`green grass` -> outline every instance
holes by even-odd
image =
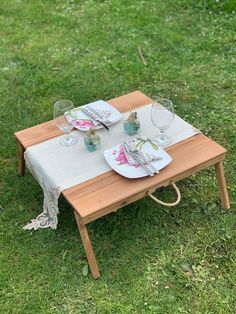
[[[235,220],[236,186],[235,173],[236,105],[235,79],[236,65],[236,8],[235,1],[141,0],[80,1],[66,0],[45,1],[41,0],[2,0],[0,4],[0,72],[1,80],[0,125],[1,129],[0,182],[0,230],[1,234],[0,263],[1,313],[195,313],[236,313],[236,244]],[[16,170],[17,160],[13,132],[52,118],[52,104],[63,97],[70,98],[77,106],[98,99],[109,99],[137,89],[151,96],[158,94],[172,99],[177,113],[229,150],[225,166],[232,209],[226,213],[221,209],[213,169],[207,170],[179,183],[183,196],[182,202],[168,213],[148,199],[141,200],[89,225],[89,229],[102,275],[101,279],[95,282],[90,275],[83,276],[82,271],[87,262],[70,206],[61,198],[58,231],[44,230],[28,232],[22,230],[22,226],[41,211],[43,196],[41,190],[29,172],[22,178],[17,176]],[[159,196],[167,200],[172,199],[172,189],[166,188]],[[188,276],[185,272],[187,263],[193,266],[194,276]],[[138,54],[140,45],[148,66],[142,63]]]

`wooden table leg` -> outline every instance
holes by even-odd
[[[25,149],[24,148],[19,141],[17,141],[18,149],[18,173],[20,176],[24,176],[25,172],[25,166],[24,153]]]
[[[75,216],[78,227],[82,240],[86,254],[87,258],[90,268],[92,275],[95,279],[99,278],[100,276],[99,270],[93,250],[89,236],[86,226],[81,223],[78,214],[74,211]]]
[[[230,207],[230,203],[228,195],[227,187],[225,178],[224,171],[223,162],[218,162],[220,163],[215,164],[216,177],[219,191],[221,200],[221,204],[224,209],[229,209]]]

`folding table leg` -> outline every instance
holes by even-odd
[[[78,215],[74,210],[75,217],[82,240],[86,254],[87,258],[90,268],[92,275],[95,279],[99,278],[100,276],[99,270],[93,250],[90,240],[88,232],[86,226],[82,224]]]
[[[24,153],[25,149],[24,148],[18,140],[17,139],[18,151],[18,173],[20,176],[24,176],[25,170],[25,166]]]
[[[218,162],[220,163],[215,164],[216,177],[219,191],[221,200],[221,204],[224,209],[229,209],[230,207],[230,203],[228,195],[227,187],[225,178],[224,171],[223,162]]]

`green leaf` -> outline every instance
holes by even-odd
[[[156,143],[150,142],[151,145],[154,150],[158,150],[158,145],[154,144]]]
[[[139,142],[134,145],[136,146],[134,147],[139,148],[140,144],[141,146],[142,144],[143,143]]]
[[[192,203],[199,204],[198,200],[196,198],[192,198]]]
[[[83,276],[85,276],[85,278],[88,274],[88,264],[85,264],[83,267],[82,272]]]

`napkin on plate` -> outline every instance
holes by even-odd
[[[90,114],[94,114],[100,119],[102,120],[100,121],[104,121],[108,119],[108,118],[111,114],[112,113],[108,110],[101,109],[91,105],[84,105],[86,106],[82,106],[88,111],[92,113]]]
[[[139,152],[139,156],[143,162],[148,163],[154,161],[163,159],[161,157],[146,153],[145,153],[141,151]],[[136,157],[133,157],[132,153],[128,153],[124,151],[127,160],[129,165],[132,166],[138,164],[138,161],[134,158]]]

